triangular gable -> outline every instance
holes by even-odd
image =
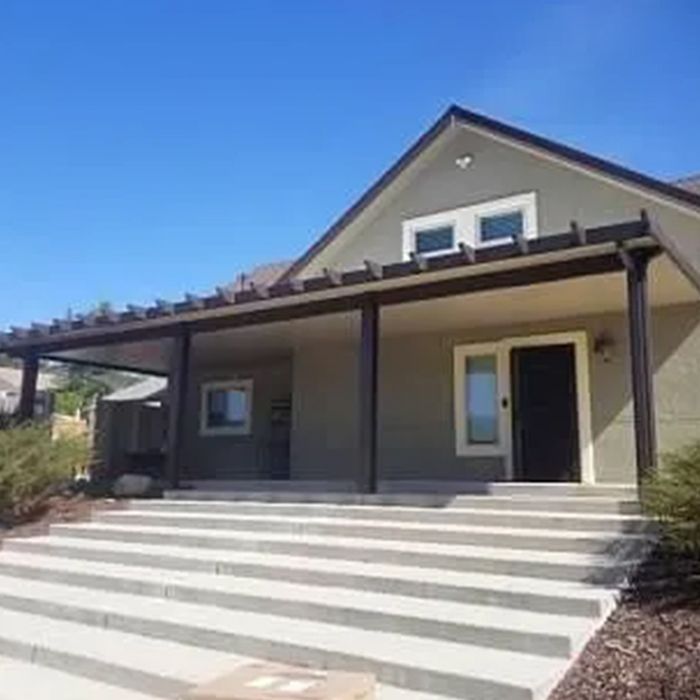
[[[682,210],[700,219],[700,194],[654,178],[576,149],[457,106],[453,104],[409,149],[301,256],[292,265],[282,278],[288,279],[298,274],[332,243],[339,239],[350,225],[385,193],[409,167],[415,165],[430,147],[453,125],[458,124],[536,155],[576,169],[614,185]],[[700,232],[693,238],[676,236],[673,231],[664,231],[655,226],[653,232],[659,243],[695,286],[700,290]]]

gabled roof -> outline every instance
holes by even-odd
[[[700,214],[700,186],[697,190],[694,184],[688,182],[671,184],[558,142],[458,106],[453,104],[342,216],[292,264],[281,278],[285,280],[295,276],[344,231],[346,227],[383,193],[385,189],[441,135],[453,124],[458,123],[484,131],[490,134],[528,147],[612,179],[645,192],[659,195],[664,198],[697,209]]]

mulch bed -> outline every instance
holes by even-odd
[[[126,508],[126,501],[104,498],[89,497],[82,494],[75,495],[59,495],[50,497],[38,507],[20,516],[0,518],[0,548],[3,539],[11,537],[26,537],[48,534],[50,525],[54,523],[66,523],[90,520],[93,512],[98,511]]]
[[[579,659],[551,696],[549,700],[700,700],[700,560],[674,555],[660,548],[639,572],[617,609],[587,646]]]

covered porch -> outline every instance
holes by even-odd
[[[214,297],[198,298],[79,321],[16,331],[5,346],[24,360],[21,415],[30,418],[40,357],[168,375],[168,418],[165,476],[172,486],[244,485],[245,481],[295,483],[312,492],[316,484],[361,492],[470,489],[472,484],[508,481],[562,481],[587,483],[633,483],[657,464],[654,376],[690,332],[682,306],[697,299],[697,292],[662,250],[646,216],[636,221],[585,231],[577,226],[556,236],[431,258],[413,257],[412,262],[381,266],[368,260],[365,269],[343,273],[327,269],[323,276],[229,295],[222,289]],[[651,309],[665,329],[663,347],[651,348]],[[244,425],[216,424],[229,408]]]

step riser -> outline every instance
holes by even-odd
[[[187,684],[173,679],[150,674],[128,667],[105,663],[96,659],[63,652],[43,646],[39,643],[21,643],[14,639],[4,638],[0,629],[0,655],[61,671],[68,671],[74,675],[117,686],[125,689],[172,700],[182,697],[189,687]]]
[[[627,566],[622,565],[605,568],[586,564],[558,564],[519,560],[500,560],[476,556],[470,557],[450,555],[428,554],[388,549],[375,549],[319,544],[238,539],[234,540],[212,534],[199,536],[131,531],[90,530],[70,525],[58,525],[51,528],[52,535],[99,540],[111,540],[149,544],[160,544],[193,547],[203,549],[219,549],[234,548],[238,550],[357,561],[378,562],[410,566],[421,566],[431,568],[441,568],[450,570],[579,581],[600,585],[614,584],[624,578]]]
[[[535,612],[594,618],[604,614],[605,607],[602,601],[469,587],[463,587],[400,579],[336,573],[324,571],[285,568],[280,566],[239,563],[234,564],[174,557],[160,557],[156,560],[152,555],[114,551],[80,549],[18,539],[6,543],[6,549],[36,554],[44,554],[89,561],[153,567],[168,570],[216,574],[258,579],[276,580],[293,583],[362,590],[427,599],[528,610]],[[161,590],[165,587],[141,581],[143,591]]]
[[[419,522],[427,524],[470,525],[488,524],[496,526],[517,523],[517,526],[538,528],[554,519],[566,529],[603,530],[614,532],[637,532],[647,524],[641,517],[635,520],[620,520],[619,515],[639,516],[639,505],[634,503],[600,508],[601,504],[591,503],[588,510],[576,506],[577,502],[542,502],[535,504],[526,501],[514,500],[507,504],[481,499],[459,507],[439,508],[422,508],[355,506],[329,506],[322,504],[288,504],[237,502],[209,502],[160,500],[140,501],[132,504],[132,509],[156,514],[175,514],[182,513],[208,515],[220,514],[261,516],[272,515],[305,518],[325,518],[338,517],[362,520],[367,519],[391,522]],[[576,517],[595,514],[596,518]],[[566,516],[551,515],[557,512]]]
[[[298,619],[305,619],[357,628],[416,636],[514,651],[520,651],[549,656],[568,658],[573,651],[570,639],[564,635],[507,631],[476,625],[451,623],[358,609],[337,607],[300,601],[282,600],[261,596],[206,590],[178,584],[161,585],[132,580],[5,564],[0,561],[0,575],[92,588],[97,590],[144,595],[190,603],[251,612],[264,611],[269,614]],[[3,603],[3,596],[0,592],[0,607]]]
[[[272,521],[263,519],[229,520],[190,515],[186,519],[173,515],[150,515],[142,516],[135,514],[103,513],[96,518],[98,522],[127,526],[142,525],[149,527],[183,527],[224,533],[228,532],[265,533],[338,537],[359,537],[387,541],[431,542],[438,544],[468,545],[520,549],[571,552],[586,554],[603,554],[618,556],[628,551],[633,552],[638,543],[612,537],[587,538],[582,535],[576,538],[559,538],[528,534],[526,530],[522,535],[494,532],[438,530],[395,527],[388,525],[379,527],[364,525],[354,526],[350,524],[318,524],[311,521],[299,522]],[[555,522],[551,522],[546,527],[553,531],[559,530]]]
[[[572,494],[555,490],[540,489],[527,492],[502,490],[481,493],[474,491],[470,493],[408,492],[365,494],[350,492],[291,492],[256,490],[184,490],[165,491],[164,498],[170,500],[226,501],[230,502],[249,501],[270,503],[331,504],[374,506],[406,506],[435,508],[452,507],[460,507],[477,499],[488,501],[490,496],[504,497],[521,499],[525,502],[531,502],[555,500],[563,504],[580,497],[582,501],[580,507],[585,508],[588,501],[594,499],[606,504],[615,501],[626,503],[637,501],[637,493],[629,490],[588,491]]]
[[[134,617],[123,614],[97,612],[84,608],[2,595],[0,603],[4,608],[95,626],[193,645],[205,648],[280,662],[374,673],[380,682],[421,691],[443,694],[453,698],[477,697],[487,700],[532,700],[532,692],[524,688],[517,688],[497,683],[378,661],[371,658],[286,643],[240,634],[229,633],[159,620]],[[88,659],[81,662],[84,667],[91,665]]]

